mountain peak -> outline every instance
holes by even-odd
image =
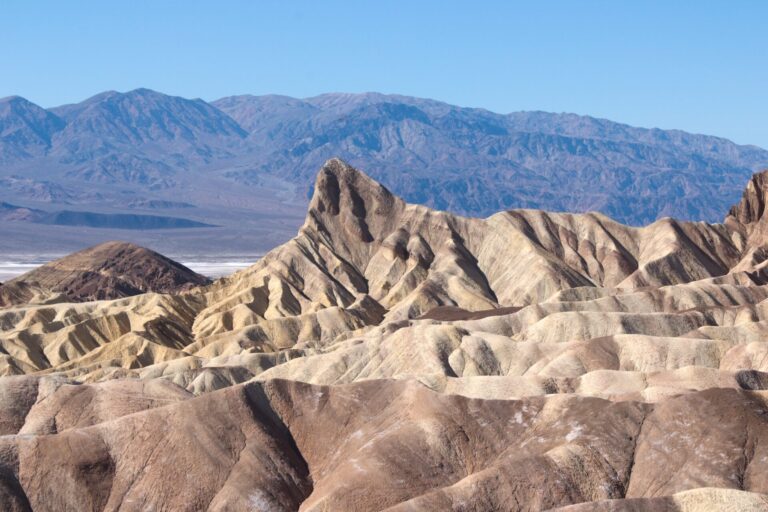
[[[169,96],[151,89],[143,87],[139,87],[127,92],[126,94],[139,95],[144,95],[144,96],[148,95]]]
[[[11,103],[22,104],[27,104],[34,105],[34,103],[21,96],[17,95],[13,95],[0,98],[0,104],[7,104]]]
[[[367,205],[376,205],[376,212],[381,215],[403,201],[397,198],[384,186],[339,158],[331,158],[325,162],[318,173],[315,183],[313,196],[309,207],[310,211],[325,216],[353,216],[357,218],[366,218],[369,214]]]
[[[362,261],[369,249],[368,245],[375,240],[383,238],[394,229],[398,218],[405,207],[405,202],[391,193],[388,189],[362,172],[354,168],[339,158],[332,158],[323,165],[316,178],[313,195],[302,232],[312,232],[337,245],[347,258],[354,261]]]
[[[183,141],[192,144],[204,154],[209,151],[196,146],[209,143],[217,145],[230,139],[239,140],[246,136],[246,132],[227,115],[201,100],[193,100],[167,95],[145,88],[140,88],[125,92],[111,91],[94,96],[78,104],[59,107],[52,110],[69,121],[61,142],[82,154],[82,147],[89,145],[95,140],[135,146],[146,143],[171,142]]]
[[[768,169],[753,175],[749,181],[744,191],[740,202],[732,207],[729,212],[729,216],[734,218],[744,225],[750,225],[759,221],[763,218],[765,211],[766,201],[768,194]]]
[[[26,158],[40,154],[50,145],[53,134],[65,128],[65,122],[55,115],[32,102],[20,96],[10,96],[0,99],[0,136],[4,144],[0,144],[0,161],[3,161],[3,153],[12,158],[17,157]]]

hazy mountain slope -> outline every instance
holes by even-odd
[[[50,109],[67,122],[67,126],[57,137],[57,145],[87,147],[90,138],[102,139],[113,143],[140,146],[144,144],[168,141],[183,141],[190,144],[201,143],[216,139],[241,138],[246,134],[238,124],[215,108],[200,99],[191,100],[167,95],[146,89],[138,89],[126,93],[106,92],[88,99],[81,103]]]
[[[65,126],[65,122],[52,113],[18,96],[0,99],[0,164],[5,164],[21,159],[25,159],[43,155],[50,148],[53,135]]]
[[[87,181],[106,182],[135,181],[153,188],[170,186],[176,182],[173,176],[175,171],[205,164],[215,159],[229,158],[232,154],[229,150],[245,136],[244,131],[230,118],[201,100],[191,100],[164,95],[144,88],[125,93],[105,92],[81,103],[52,109],[68,122],[66,127],[56,135],[51,153],[73,168],[66,174]]]
[[[322,109],[303,100],[286,96],[276,95],[255,96],[251,95],[242,95],[223,98],[211,104],[226,113],[256,140],[269,137],[269,133],[281,128],[299,124],[320,113]]]
[[[168,217],[181,218],[189,225],[228,226],[226,230],[214,226],[198,232],[177,233],[173,241],[154,233],[152,223],[133,223],[145,231],[135,231],[128,235],[133,242],[166,250],[172,244],[176,254],[195,254],[212,245],[231,254],[258,254],[289,238],[301,221],[305,198],[296,199],[295,185],[268,176],[256,186],[244,186],[226,175],[245,164],[236,162],[248,149],[243,146],[246,133],[226,114],[200,100],[188,100],[141,89],[125,93],[106,92],[79,104],[55,108],[63,126],[51,136],[50,145],[42,148],[28,144],[21,148],[35,157],[17,157],[0,165],[0,201],[52,214],[63,211],[88,212],[89,217],[119,220],[115,215],[155,215],[155,205],[164,205]],[[19,225],[15,222],[3,222],[0,226],[6,254],[35,252],[56,254],[73,249],[70,235],[64,236],[41,225]],[[115,229],[116,222],[91,222],[86,219],[88,227],[76,235],[91,244],[128,236]]]
[[[431,100],[375,94],[329,94],[301,101],[283,98],[246,96],[226,98],[213,103],[250,130],[252,144],[269,152],[260,156],[260,167],[303,183],[311,178],[309,171],[336,154],[360,167],[410,201],[465,214],[482,215],[509,208],[534,208],[555,211],[600,211],[627,223],[644,224],[662,216],[716,221],[737,198],[743,183],[754,170],[768,165],[768,152],[758,148],[736,145],[724,139],[672,131],[638,129],[605,120],[567,114],[528,112],[501,115],[478,109],[460,108]]]
[[[575,212],[599,211],[628,224],[640,225],[668,215],[681,219],[716,221],[738,197],[743,184],[754,170],[768,166],[768,152],[759,148],[737,145],[723,139],[671,130],[647,130],[583,116],[523,111],[506,115],[424,99],[384,94],[330,94],[304,99],[276,96],[235,96],[207,103],[139,89],[125,93],[105,92],[79,103],[45,110],[17,97],[0,100],[0,201],[48,212],[70,210],[119,215],[139,204],[190,204],[198,207],[177,216],[222,228],[184,235],[185,252],[194,253],[213,243],[230,251],[260,253],[293,235],[311,192],[315,169],[330,157],[341,155],[410,202],[472,216],[484,216],[513,207]],[[31,241],[6,223],[0,229],[12,252],[38,251],[50,234],[41,227],[30,226]],[[119,232],[92,229],[83,235],[95,241],[120,237]],[[151,234],[136,233],[136,242],[159,243]],[[287,220],[276,219],[275,212],[286,212]]]

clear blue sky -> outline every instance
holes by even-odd
[[[326,92],[378,91],[433,98],[465,106],[483,107],[498,112],[538,110],[587,114],[647,127],[676,128],[728,137],[738,142],[768,146],[768,2],[764,1],[514,1],[295,1],[165,1],[64,1],[3,0],[0,4],[0,96],[18,94],[46,107],[77,101],[104,90],[128,90],[143,86],[171,94],[212,100],[227,95],[277,93],[304,97]]]

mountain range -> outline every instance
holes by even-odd
[[[101,245],[47,265],[12,282],[11,305],[0,309],[0,497],[6,510],[436,511],[765,511],[768,504],[768,171],[750,177],[740,199],[717,224],[663,218],[643,227],[626,226],[599,213],[576,214],[526,210],[500,212],[483,219],[460,216],[403,201],[375,179],[334,158],[320,167],[300,232],[244,270],[211,283],[158,254],[124,243]]]
[[[768,165],[768,151],[752,146],[741,146],[724,139],[672,130],[644,129],[584,116],[538,112],[497,113],[411,97],[379,94],[327,94],[302,100],[283,96],[233,96],[210,102],[173,97],[144,88],[125,93],[105,92],[77,104],[45,109],[17,96],[0,100],[0,200],[21,207],[52,211],[169,215],[223,228],[184,234],[189,245],[199,249],[212,241],[221,248],[264,250],[288,239],[298,227],[311,192],[314,170],[330,157],[339,156],[359,167],[409,201],[469,216],[484,216],[496,211],[526,208],[575,212],[598,211],[630,224],[641,225],[665,216],[716,222],[738,197],[743,183],[753,172]],[[4,220],[0,228],[11,253],[33,241]],[[89,242],[115,233],[96,231],[83,234]],[[52,233],[34,225],[28,228],[44,237]],[[135,241],[148,241],[146,233],[135,232]]]

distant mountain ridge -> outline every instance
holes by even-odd
[[[76,104],[44,109],[18,96],[0,100],[0,201],[48,210],[47,204],[82,204],[77,209],[117,214],[133,210],[136,205],[181,204],[196,206],[189,220],[239,229],[245,219],[284,208],[303,209],[310,195],[314,171],[329,158],[337,156],[364,170],[408,201],[471,216],[485,216],[499,210],[525,208],[575,212],[600,211],[628,224],[645,224],[663,216],[710,221],[721,219],[753,172],[768,167],[768,151],[754,146],[741,146],[725,139],[673,130],[645,129],[585,116],[539,112],[494,113],[482,109],[458,107],[434,100],[376,93],[354,94],[327,94],[305,99],[277,96],[233,96],[210,102],[164,95],[144,88],[124,93],[108,91]],[[299,226],[274,227],[289,236]]]
[[[585,116],[524,111],[503,116],[480,109],[462,108],[431,100],[376,94],[351,95],[331,94],[300,101],[287,98],[243,96],[222,99],[212,103],[252,132],[248,139],[256,147],[273,148],[262,169],[289,175],[296,181],[306,180],[317,162],[340,154],[411,201],[470,215],[484,216],[503,209],[530,208],[560,211],[582,211],[597,210],[633,224],[644,224],[663,216],[713,220],[720,219],[730,203],[737,199],[741,184],[754,171],[768,164],[768,153],[760,148],[737,145],[725,139],[657,129],[643,129]],[[276,124],[272,119],[277,118],[289,121]]]

